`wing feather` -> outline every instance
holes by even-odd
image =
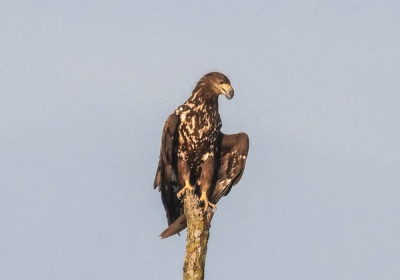
[[[221,133],[220,138],[221,143],[220,148],[219,164],[218,175],[214,190],[212,193],[210,201],[213,203],[217,203],[222,197],[227,195],[230,192],[231,188],[239,182],[243,174],[245,167],[249,146],[249,139],[246,133],[231,134],[231,135]]]
[[[154,188],[158,188],[161,193],[162,201],[167,215],[168,225],[174,222],[181,215],[180,202],[175,194],[178,190],[178,185],[176,177],[177,171],[177,128],[179,124],[179,118],[175,114],[171,114],[166,121],[163,131],[161,145],[159,162],[154,182]]]

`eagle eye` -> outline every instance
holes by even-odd
[[[222,80],[220,80],[220,84],[223,84],[225,82]]]

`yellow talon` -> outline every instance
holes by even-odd
[[[199,200],[201,201],[199,202],[203,201],[204,205],[204,215],[207,212],[209,207],[213,208],[212,209],[212,212],[215,212],[217,208],[217,206],[209,201],[205,192],[202,192],[201,196]]]
[[[184,188],[181,189],[177,194],[178,199],[182,199],[184,194],[185,194],[186,191],[194,191],[194,188],[191,186],[189,181],[185,181],[185,185]]]

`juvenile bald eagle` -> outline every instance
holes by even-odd
[[[169,227],[160,236],[165,238],[178,233],[186,227],[186,218],[183,211],[183,204],[181,200],[186,190],[194,190],[199,197],[200,202],[205,212],[216,208],[215,204],[231,190],[232,186],[238,183],[244,171],[249,145],[249,139],[246,133],[227,135],[220,131],[222,125],[218,111],[218,96],[222,94],[231,99],[235,93],[228,78],[221,73],[211,72],[202,77],[194,89],[190,98],[170,115],[165,124],[163,131],[159,162],[153,188],[158,188],[161,193],[162,201],[165,209]]]

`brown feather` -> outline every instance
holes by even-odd
[[[180,202],[176,196],[174,189],[174,184],[177,188],[177,182],[172,179],[172,174],[177,172],[176,162],[177,138],[177,128],[179,124],[179,119],[175,114],[171,114],[167,120],[164,127],[162,137],[160,155],[159,163],[154,183],[154,188],[158,188],[161,193],[162,200],[166,213],[168,224],[170,224],[182,214],[180,210]]]

